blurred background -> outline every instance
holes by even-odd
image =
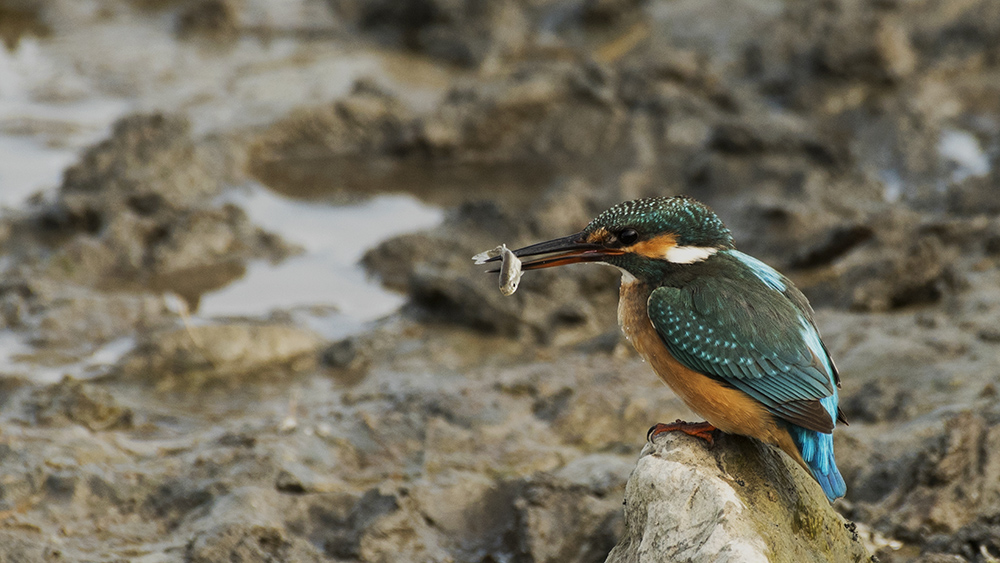
[[[884,562],[988,562],[1000,556],[1000,0],[0,0],[0,561],[372,561],[601,562],[622,533],[622,492],[650,424],[693,416],[621,339],[616,321],[618,273],[609,268],[579,266],[526,274],[516,295],[505,299],[469,257],[503,242],[512,247],[575,232],[612,203],[643,196],[685,194],[709,203],[734,232],[739,247],[787,273],[812,300],[820,329],[843,375],[842,405],[851,426],[837,429],[836,447],[849,492],[836,506]]]

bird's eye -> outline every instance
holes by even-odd
[[[630,245],[638,241],[639,236],[636,230],[632,229],[624,229],[618,234],[618,238],[621,243],[625,245]]]

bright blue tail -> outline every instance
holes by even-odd
[[[845,495],[846,491],[846,485],[836,465],[834,455],[833,438],[832,434],[826,434],[792,425],[789,425],[790,433],[804,460],[811,470],[814,477],[819,483],[830,502]],[[820,400],[836,421],[837,403],[837,392],[831,396]]]

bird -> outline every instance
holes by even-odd
[[[581,232],[513,250],[524,271],[595,261],[621,270],[618,322],[627,339],[666,384],[705,422],[658,424],[651,428],[646,438],[670,431],[681,431],[712,443],[715,431],[751,437],[777,447],[812,475],[831,503],[846,494],[846,484],[836,465],[832,433],[838,422],[848,423],[838,405],[840,375],[817,327],[809,301],[789,279],[765,263],[737,249],[731,231],[707,205],[687,196],[643,198],[620,203],[599,214]]]

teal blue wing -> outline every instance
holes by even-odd
[[[810,312],[797,303],[802,295],[775,271],[771,281],[735,263],[728,275],[703,276],[682,288],[660,287],[653,291],[648,302],[648,312],[654,326],[670,353],[684,366],[741,390],[760,402],[773,414],[800,427],[825,433],[832,432],[836,413],[836,370],[812,322]]]

